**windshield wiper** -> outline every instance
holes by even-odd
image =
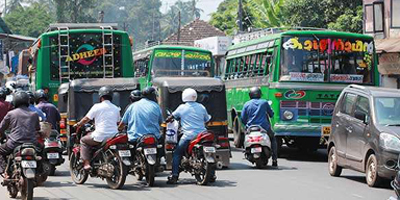
[[[400,126],[400,124],[387,124],[384,126]]]

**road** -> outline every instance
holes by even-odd
[[[327,169],[326,154],[324,150],[304,155],[295,150],[289,149],[284,149],[279,160],[279,169],[268,168],[263,170],[256,169],[244,159],[242,152],[238,149],[233,149],[230,169],[217,171],[218,180],[210,186],[201,186],[195,185],[194,178],[187,174],[182,173],[179,185],[170,186],[166,184],[167,171],[156,178],[156,187],[148,188],[141,182],[136,181],[133,176],[129,176],[123,190],[110,190],[102,179],[91,178],[83,185],[77,185],[73,183],[69,175],[68,167],[66,163],[57,169],[56,176],[50,177],[43,187],[35,187],[34,194],[36,200],[68,200],[77,199],[81,200],[126,199],[167,199],[188,199],[192,200],[199,199],[222,199],[237,200],[248,199],[317,200],[325,199],[356,200],[385,200],[395,195],[392,189],[387,184],[381,188],[371,188],[366,185],[364,175],[360,173],[344,169],[342,176],[338,178],[331,177],[328,173]],[[8,199],[6,188],[0,187],[0,199]]]

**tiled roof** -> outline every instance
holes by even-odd
[[[195,40],[199,40],[205,38],[217,36],[226,36],[226,34],[222,31],[208,23],[202,20],[198,19],[197,19],[193,21],[184,26],[180,29],[180,39],[179,43],[181,43],[193,45]],[[164,42],[168,43],[177,42],[177,36],[178,36],[177,32],[171,35],[164,40]]]

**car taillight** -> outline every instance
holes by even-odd
[[[154,144],[155,142],[155,138],[153,137],[146,137],[148,138],[144,138],[143,143],[145,144],[149,144],[147,145],[151,144]]]

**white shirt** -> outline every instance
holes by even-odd
[[[106,99],[105,101],[96,104],[92,106],[92,107],[89,111],[86,116],[87,117],[91,120],[95,120],[95,130],[91,135],[94,141],[98,142],[102,142],[107,139],[111,138],[118,133],[118,129],[117,124],[120,120],[120,108],[116,106]]]

